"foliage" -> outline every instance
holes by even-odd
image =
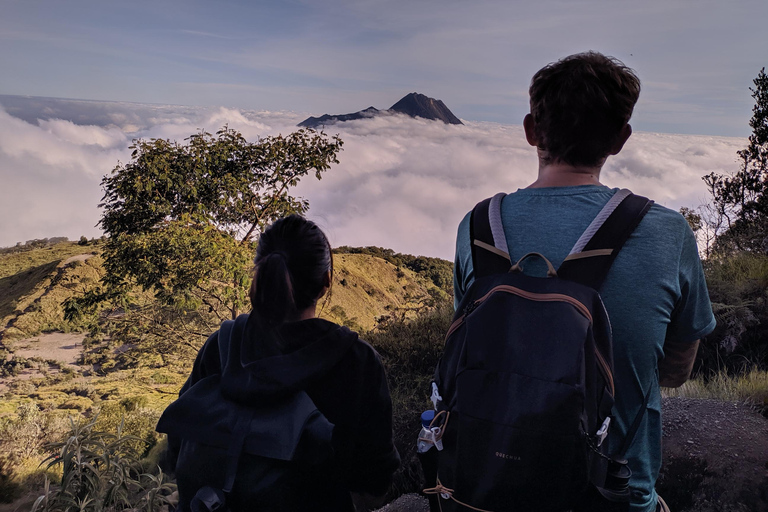
[[[154,430],[161,413],[148,407],[148,399],[144,396],[138,395],[125,398],[119,401],[107,401],[102,403],[95,421],[96,430],[104,432],[114,432],[119,430],[130,435],[133,441],[128,441],[134,451],[141,456],[145,456],[159,440],[159,434]]]
[[[26,402],[18,407],[15,418],[3,418],[0,427],[0,446],[2,446],[5,458],[17,461],[29,458],[37,455],[49,428],[46,416],[40,410],[37,405],[31,402]]]
[[[24,483],[31,475],[25,475],[26,469],[40,454],[40,450],[46,439],[60,435],[63,431],[63,426],[60,417],[45,414],[37,405],[28,399],[17,407],[15,415],[0,417],[0,502],[9,502],[16,498],[23,489]]]
[[[108,240],[104,255],[106,275],[103,281],[108,289],[119,290],[125,284],[125,276],[132,276],[135,283],[145,290],[152,290],[161,305],[172,307],[182,311],[195,311],[202,306],[220,320],[236,316],[247,302],[247,292],[250,275],[249,265],[255,248],[249,243],[240,243],[234,238],[210,224],[196,224],[185,218],[169,222],[162,229],[134,234],[116,234]]]
[[[249,144],[239,132],[225,126],[214,136],[205,132],[190,136],[186,145],[161,139],[134,141],[131,163],[119,165],[102,182],[105,192],[101,225],[109,235],[145,233],[162,225],[167,221],[188,217],[202,223],[209,223],[241,240],[251,240],[257,229],[265,227],[269,222],[291,213],[304,213],[308,207],[307,201],[289,196],[288,189],[296,186],[302,177],[313,170],[317,179],[334,163],[338,163],[336,156],[343,143],[337,136],[328,141],[324,134],[305,129],[284,136],[268,137]]]
[[[450,325],[453,313],[452,305],[447,300],[434,309],[424,309],[413,320],[400,316],[393,316],[384,321],[376,331],[369,333],[368,340],[381,355],[386,368],[389,386],[393,402],[393,423],[395,443],[402,459],[401,466],[395,475],[391,492],[394,497],[407,492],[417,492],[422,489],[423,479],[415,450],[416,438],[419,433],[421,412],[433,406],[428,398],[431,392],[430,386],[444,343],[444,337]]]
[[[714,312],[718,322],[716,330],[704,339],[699,351],[697,371],[706,377],[723,371],[738,373],[752,367],[768,371],[768,256],[743,251],[726,257],[712,258],[705,261],[705,272]]]
[[[768,253],[768,79],[764,67],[753,81],[755,88],[749,88],[755,101],[753,115],[749,123],[753,131],[749,138],[749,145],[744,149],[739,151],[740,169],[732,175],[728,176],[711,173],[703,178],[710,190],[713,197],[716,217],[725,218],[726,228],[717,239],[720,249],[728,252],[745,250]]]
[[[53,489],[47,480],[44,492],[34,504],[32,511],[86,511],[137,510],[156,511],[169,502],[168,497],[175,489],[175,485],[168,483],[165,475],[160,470],[157,475],[144,472],[134,443],[138,439],[123,435],[121,425],[115,434],[94,430],[96,419],[84,424],[71,423],[71,431],[63,441],[48,444],[48,449],[53,453],[42,462],[49,468],[61,467],[61,485]]]
[[[158,354],[167,353],[168,343],[158,346],[154,342],[163,340],[197,348],[208,334],[225,319],[234,318],[249,307],[247,294],[254,243],[260,232],[271,222],[290,213],[305,213],[309,206],[306,200],[290,195],[290,189],[311,172],[319,180],[336,160],[343,141],[308,129],[249,142],[239,133],[225,126],[214,135],[204,132],[193,135],[183,144],[162,139],[134,140],[131,162],[119,165],[101,181],[105,192],[101,205],[105,209],[100,224],[109,236],[104,249],[105,274],[100,286],[64,304],[66,318],[70,320],[89,314],[108,303],[126,318],[111,334],[127,336],[122,343],[135,343]],[[151,294],[155,303],[148,301],[145,292]]]

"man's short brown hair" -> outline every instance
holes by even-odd
[[[597,52],[590,51],[566,57],[539,70],[533,77],[529,88],[531,113],[535,124],[535,134],[538,140],[538,147],[545,151],[544,159],[551,162],[561,162],[577,166],[600,166],[617,142],[623,127],[629,120],[640,93],[640,81],[633,71],[620,61]]]

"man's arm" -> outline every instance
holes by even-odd
[[[664,346],[664,358],[659,361],[659,386],[673,388],[679,387],[688,380],[692,371],[700,341],[701,340],[697,340],[691,343],[679,344],[666,342]]]

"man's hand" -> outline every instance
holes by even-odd
[[[691,343],[679,344],[665,342],[664,349],[664,358],[659,361],[659,384],[663,387],[675,388],[680,386],[687,381],[690,376],[700,342],[700,339]]]

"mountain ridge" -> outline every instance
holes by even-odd
[[[324,114],[318,117],[310,117],[299,123],[298,126],[312,128],[353,120],[369,118],[383,115],[404,114],[414,118],[418,117],[431,120],[441,121],[447,124],[462,125],[461,120],[452,113],[442,100],[432,98],[417,92],[412,92],[402,98],[388,109],[380,110],[372,106],[360,111],[347,114]]]

